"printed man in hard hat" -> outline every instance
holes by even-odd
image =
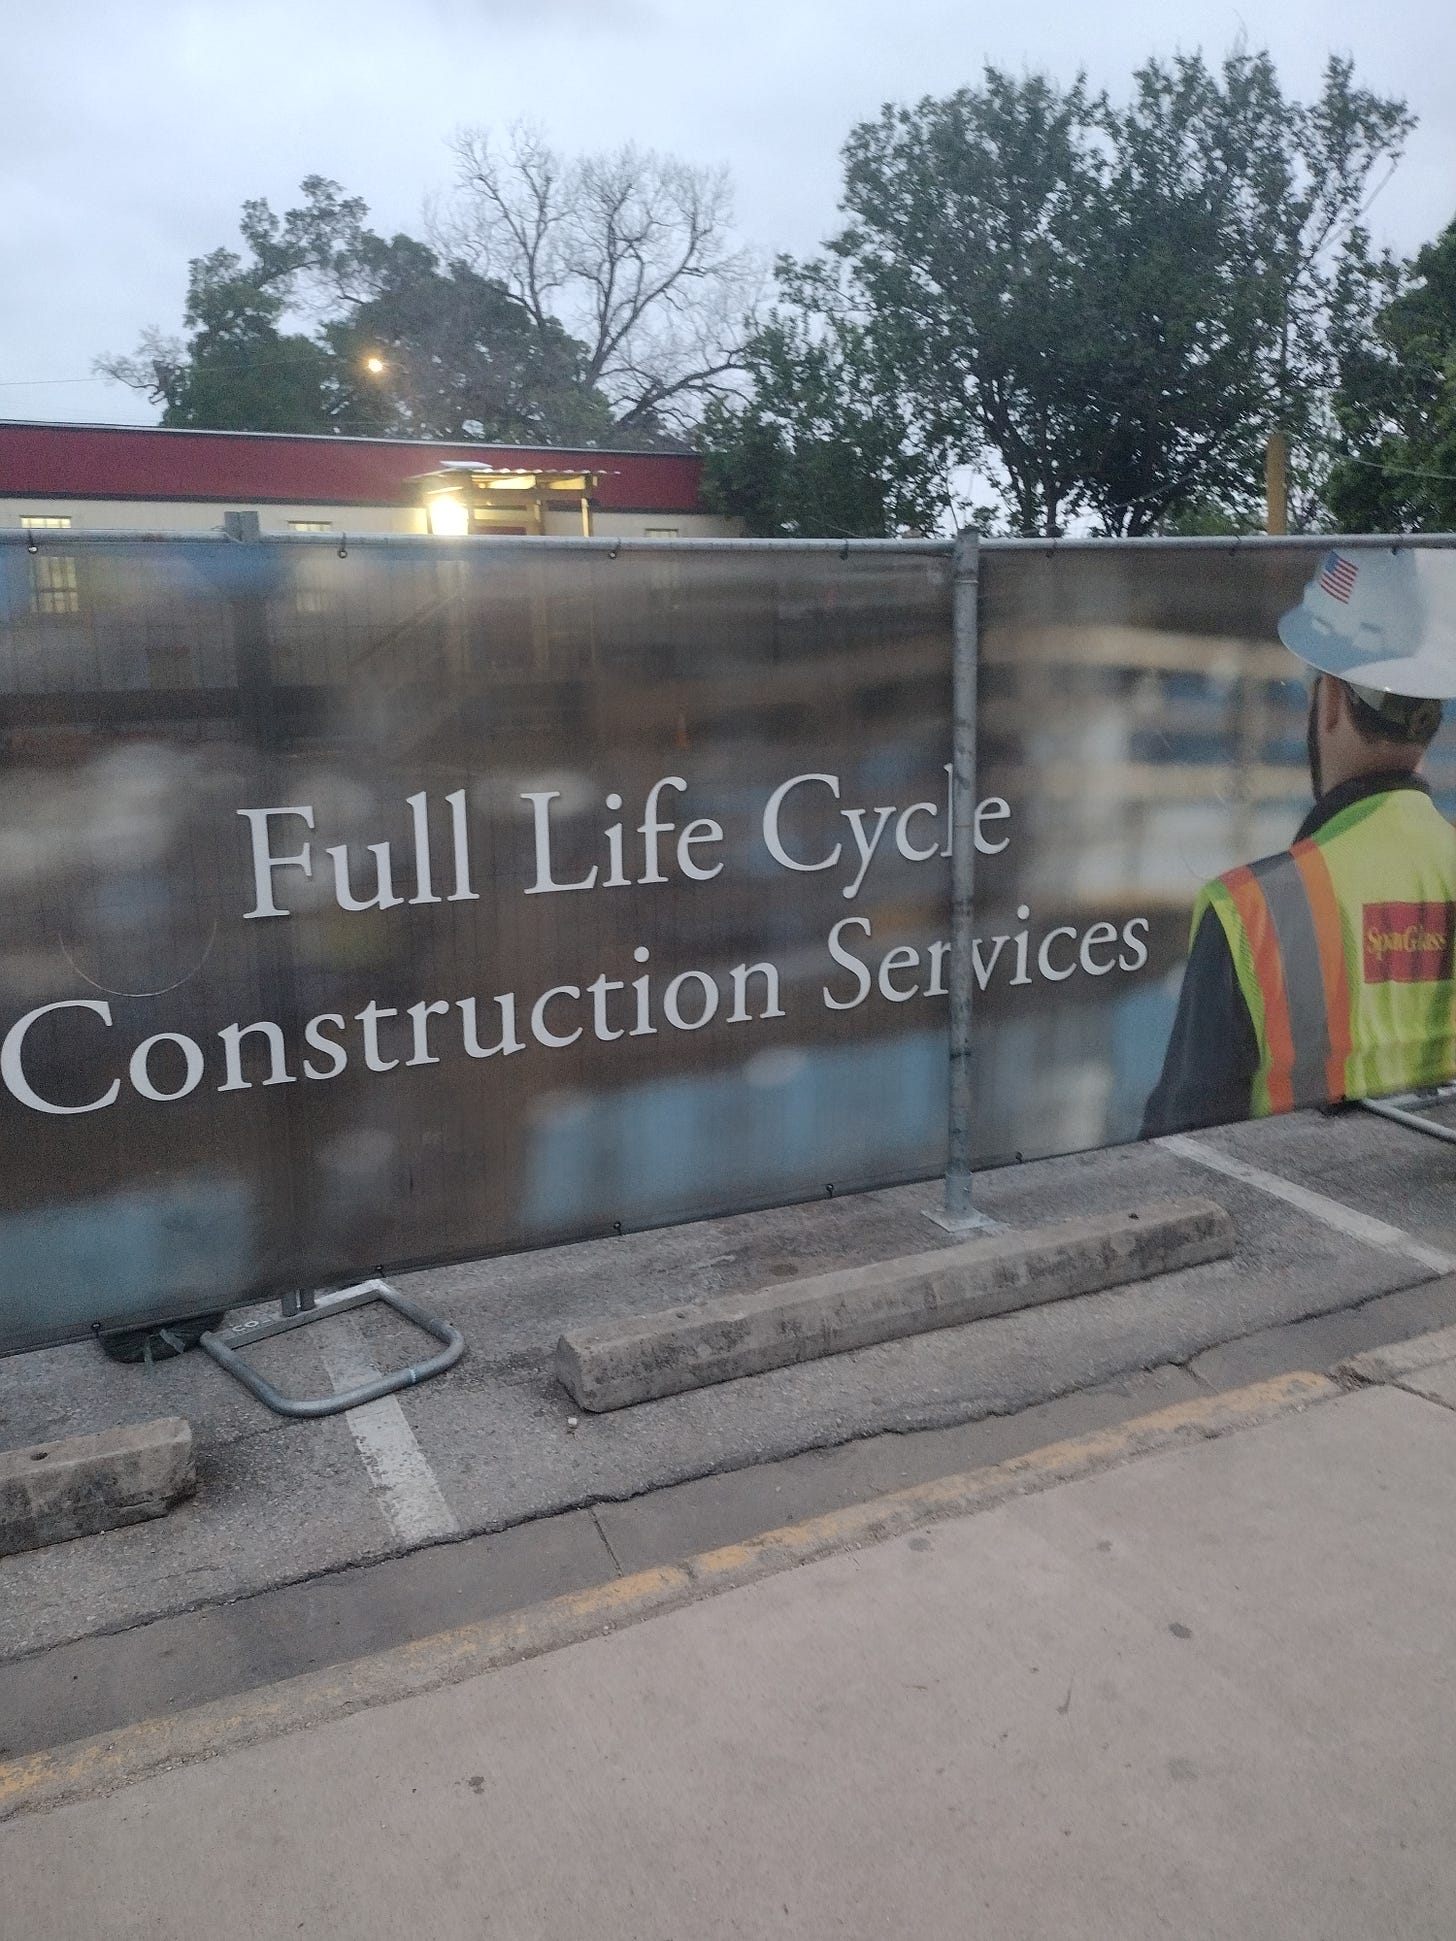
[[[1418,768],[1456,690],[1456,552],[1352,548],[1327,552],[1300,605],[1279,621],[1280,640],[1315,672],[1306,731],[1315,804],[1289,850],[1225,873],[1203,889],[1194,908],[1189,959],[1163,1072],[1145,1110],[1144,1136],[1435,1084],[1456,1077],[1456,831],[1437,810]]]

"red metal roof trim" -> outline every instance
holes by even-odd
[[[231,504],[410,505],[417,502],[413,480],[449,459],[518,470],[570,467],[579,471],[599,470],[601,458],[611,456],[612,470],[602,472],[594,503],[603,510],[699,513],[702,461],[694,455],[590,451],[121,427],[0,423],[0,496],[42,499],[200,500]]]

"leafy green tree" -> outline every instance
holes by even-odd
[[[1153,531],[1198,504],[1217,506],[1236,527],[1258,515],[1263,446],[1276,426],[1290,434],[1298,473],[1319,441],[1342,335],[1368,308],[1368,293],[1378,279],[1359,218],[1376,167],[1397,153],[1411,122],[1402,105],[1355,88],[1349,62],[1331,60],[1314,104],[1289,101],[1267,56],[1237,54],[1215,74],[1197,55],[1140,69],[1128,108],[1104,107],[1100,117],[1112,147],[1103,196],[1093,211],[1091,252],[1098,327],[1085,342],[1081,379],[1094,403],[1082,470],[1086,505],[1105,532]]]
[[[1404,269],[1389,266],[1387,300],[1378,311],[1371,332],[1355,337],[1345,349],[1334,408],[1337,425],[1337,453],[1325,492],[1335,526],[1348,531],[1456,530],[1456,220]]]
[[[1411,122],[1403,105],[1356,87],[1349,62],[1331,59],[1313,103],[1288,100],[1268,55],[1236,52],[1214,70],[1198,54],[1139,68],[1125,107],[1074,84],[986,69],[981,85],[907,108],[892,105],[852,132],[844,150],[844,228],[827,246],[839,269],[781,283],[779,315],[795,309],[800,340],[837,324],[817,303],[820,286],[834,285],[865,335],[858,354],[912,433],[900,461],[928,487],[931,475],[988,479],[1013,531],[1053,537],[1078,520],[1106,533],[1140,534],[1188,520],[1249,524],[1257,509],[1263,441],[1274,426],[1286,427],[1302,452],[1322,435],[1341,331],[1379,276],[1358,220],[1376,170],[1395,161]],[[780,358],[755,368],[751,411],[772,424],[800,404]]]
[[[221,249],[190,264],[184,343],[149,332],[134,357],[101,360],[99,368],[162,404],[165,425],[313,433],[328,430],[408,436],[570,444],[601,442],[612,430],[611,410],[587,374],[584,349],[557,324],[534,316],[504,285],[458,262],[442,263],[431,247],[403,234],[387,240],[367,228],[367,205],[321,176],[303,182],[303,202],[279,216],[262,199],[244,203],[240,226],[247,254]],[[313,333],[283,328],[290,319],[315,322]]]
[[[163,425],[198,428],[242,428],[260,431],[315,432],[331,428],[330,354],[309,336],[280,329],[287,296],[268,284],[236,252],[220,249],[190,263],[184,322],[190,333],[185,345],[151,330],[134,357],[100,360],[98,368],[163,405]]]
[[[590,444],[606,440],[613,422],[606,401],[584,378],[582,348],[557,325],[543,330],[505,288],[459,263],[441,264],[427,246],[401,235],[386,244],[370,238],[360,248],[373,293],[356,304],[346,319],[325,324],[322,332],[333,359],[337,414],[351,424],[375,423],[381,432],[446,440],[483,439],[517,443]],[[371,357],[384,364],[377,377],[367,369]]]
[[[914,426],[888,372],[877,362],[875,334],[848,308],[830,267],[798,265],[785,257],[778,266],[781,302],[751,334],[742,354],[751,389],[746,399],[713,401],[705,413],[700,438],[706,456],[704,490],[709,507],[736,515],[753,536],[891,536],[906,529],[933,529],[947,508],[946,456]]]

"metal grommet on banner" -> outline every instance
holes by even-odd
[[[33,532],[29,532],[27,536],[27,549],[30,554],[37,554],[39,551],[39,546],[37,541]]]
[[[337,556],[341,559],[348,558],[347,539],[346,534],[340,534],[340,542],[337,551]]]
[[[850,554],[850,545],[849,538],[846,534],[844,538],[840,554],[841,561],[848,561]]]
[[[614,543],[610,552],[607,557],[613,561],[617,560],[620,555],[621,549],[621,542],[619,537]]]

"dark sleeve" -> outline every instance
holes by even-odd
[[[1205,912],[1191,947],[1162,1073],[1145,1109],[1141,1136],[1148,1138],[1246,1119],[1250,1114],[1253,1078],[1258,1064],[1257,1036],[1237,976],[1224,928],[1211,908]]]

